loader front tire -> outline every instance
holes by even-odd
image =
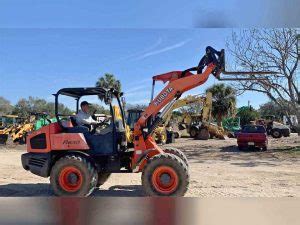
[[[188,188],[189,184],[189,177],[188,168],[184,161],[177,156],[169,153],[159,154],[150,159],[146,165],[143,171],[142,176],[142,185],[146,195],[151,196],[183,196],[186,192]]]
[[[188,168],[189,166],[188,160],[185,154],[180,150],[176,148],[171,147],[167,147],[167,148],[163,150],[166,153],[172,154],[178,156],[187,166]]]

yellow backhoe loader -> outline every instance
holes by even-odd
[[[15,124],[9,125],[5,128],[1,130],[0,131],[0,144],[6,144],[7,141],[10,136],[11,138],[11,139],[14,143],[25,144],[26,142],[26,135],[34,129],[34,125],[32,121],[32,118],[28,118],[30,119],[25,120],[21,123],[17,123]]]
[[[175,138],[177,138],[181,137],[182,133],[179,128],[178,124],[174,124],[170,123],[170,121],[172,117],[172,112],[177,109],[183,107],[193,104],[198,104],[200,109],[201,108],[202,108],[203,114],[209,114],[210,112],[209,107],[205,107],[206,98],[207,99],[211,99],[211,93],[207,93],[207,95],[206,96],[200,95],[193,95],[195,96],[189,95],[182,99],[178,99],[171,108],[169,112],[166,116],[163,124],[162,127],[167,129],[167,130],[171,131],[175,134]],[[189,113],[184,113],[182,121],[183,121],[187,124],[191,124],[191,118]]]
[[[21,124],[14,129],[11,133],[11,137],[13,142],[15,143],[24,144],[26,143],[26,137],[28,133],[34,130],[34,125],[33,123],[29,121],[26,121],[22,124]]]
[[[193,115],[186,113],[183,116],[182,121],[178,125],[178,129],[175,128],[173,132],[178,133],[176,136],[180,137],[181,136],[187,136],[188,134],[192,137],[196,139],[207,140],[207,139],[215,137],[219,139],[225,139],[225,132],[223,128],[218,126],[215,124],[211,123],[212,118],[211,114],[212,106],[212,93],[208,92],[207,91],[206,96],[188,96],[185,98],[177,100],[177,101],[171,109],[172,111],[178,108],[189,105],[194,103],[199,104],[201,109],[201,113]],[[169,121],[171,117],[170,113],[166,118],[166,122],[170,122]]]
[[[15,127],[14,125],[9,125],[4,128],[0,130],[0,144],[6,144],[7,141],[10,133],[12,132]]]

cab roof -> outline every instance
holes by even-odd
[[[55,94],[53,95],[64,95],[69,96],[75,98],[79,98],[83,96],[93,95],[104,96],[107,92],[111,92],[116,94],[118,93],[116,90],[112,89],[107,89],[99,87],[86,87],[82,88],[65,88],[61,89]]]

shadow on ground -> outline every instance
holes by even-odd
[[[144,191],[143,193],[142,186],[140,185],[127,185],[123,186],[119,185],[114,185],[116,186],[112,186],[107,190],[103,190],[102,191],[101,186],[99,190],[95,190],[92,195],[93,196],[120,197],[138,197],[145,196]]]
[[[54,195],[50,185],[45,183],[32,183],[28,184],[12,184],[0,185],[0,197],[29,197],[33,196],[38,197],[48,196],[52,196]]]
[[[0,197],[40,197],[55,196],[51,188],[50,184],[42,183],[32,183],[28,184],[12,184],[0,185]],[[99,189],[95,189],[91,196],[100,197],[100,196],[107,197],[136,197],[145,196],[141,185],[126,185],[122,186],[116,185],[117,186],[112,186],[107,190]]]

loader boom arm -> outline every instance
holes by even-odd
[[[206,49],[206,54],[201,59],[197,67],[193,67],[183,71],[174,71],[159,75],[154,76],[151,97],[151,101],[149,105],[142,114],[134,126],[134,149],[135,149],[131,165],[134,172],[141,171],[147,162],[147,159],[152,157],[157,154],[163,153],[163,150],[156,144],[151,135],[157,126],[161,124],[163,120],[170,111],[177,100],[183,93],[201,85],[205,83],[211,74],[220,81],[221,79],[220,74],[225,72],[225,54],[224,50],[218,51],[209,46]],[[155,81],[163,81],[164,83],[169,82],[160,93],[153,99],[154,95],[154,89]],[[270,70],[266,72],[251,72],[241,72],[245,75],[252,74],[271,74]],[[234,80],[250,80],[254,78],[234,78]],[[190,71],[196,71],[195,75]]]
[[[175,100],[181,96],[181,94],[196,87],[201,85],[206,82],[209,77],[209,75],[213,72],[216,67],[215,63],[210,63],[206,68],[204,72],[200,74],[190,75],[180,78],[182,71],[174,71],[172,77],[177,77],[179,78],[170,80],[168,84],[151,102],[135,125],[134,130],[134,140],[137,150],[140,146],[140,138],[144,138],[142,134],[143,130],[146,126],[148,119],[154,117],[164,106],[168,112],[175,102]],[[153,125],[151,130],[145,135],[147,136],[155,129],[155,125]],[[165,109],[160,116],[163,117],[164,113]]]

